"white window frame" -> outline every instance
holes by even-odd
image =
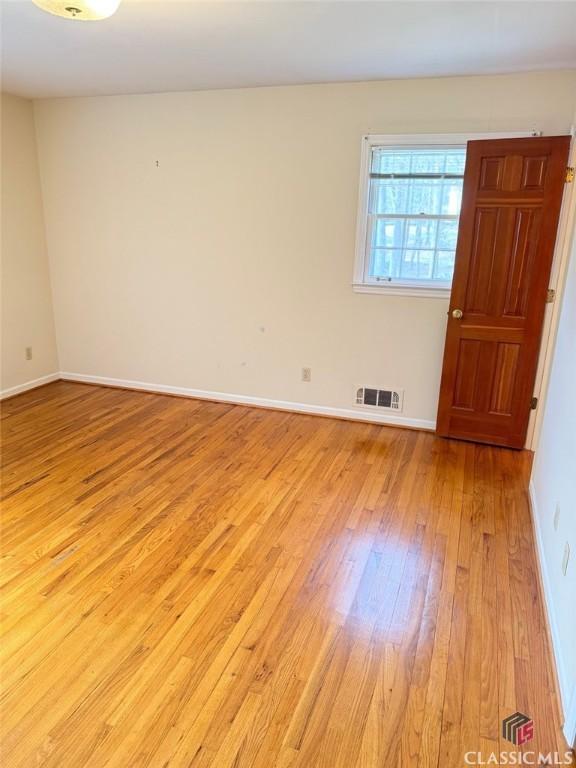
[[[355,292],[372,294],[449,299],[451,286],[434,286],[431,280],[390,283],[386,281],[379,282],[366,280],[366,275],[369,257],[367,240],[368,234],[368,215],[372,148],[377,147],[402,147],[418,149],[445,147],[450,149],[459,148],[465,149],[468,141],[484,139],[519,138],[541,135],[538,131],[531,130],[522,132],[467,134],[417,134],[413,135],[369,134],[363,136],[361,145],[360,184],[359,190],[353,288]]]

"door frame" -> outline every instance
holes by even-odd
[[[528,427],[525,448],[532,451],[536,451],[541,431],[556,339],[559,324],[561,305],[573,240],[576,236],[576,180],[570,184],[565,184],[549,283],[549,287],[555,291],[555,298],[553,302],[546,305],[534,389],[534,396],[539,399],[537,408],[531,412]],[[572,125],[570,132],[572,139],[567,166],[576,166],[576,126]]]

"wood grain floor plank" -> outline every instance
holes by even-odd
[[[539,586],[526,491],[530,454],[439,439],[426,433],[57,381],[2,404],[2,550],[0,560],[1,764],[14,768],[461,768],[465,751],[507,749],[500,732],[501,719],[519,709],[535,718],[537,749],[564,752],[551,658]]]

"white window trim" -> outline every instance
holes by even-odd
[[[471,134],[417,134],[409,135],[373,134],[363,135],[361,143],[360,185],[359,191],[354,271],[352,284],[354,292],[370,294],[449,299],[451,286],[443,285],[433,286],[430,281],[403,283],[389,284],[386,280],[381,283],[366,282],[365,277],[368,225],[368,207],[372,148],[377,146],[425,148],[437,146],[465,148],[468,141],[486,139],[523,138],[542,134],[537,130],[517,132],[498,132]]]

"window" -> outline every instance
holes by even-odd
[[[355,288],[372,292],[395,292],[422,295],[448,295],[453,274],[466,152],[465,144],[399,145],[378,143],[377,137],[366,137],[364,141],[363,174],[359,216]]]

